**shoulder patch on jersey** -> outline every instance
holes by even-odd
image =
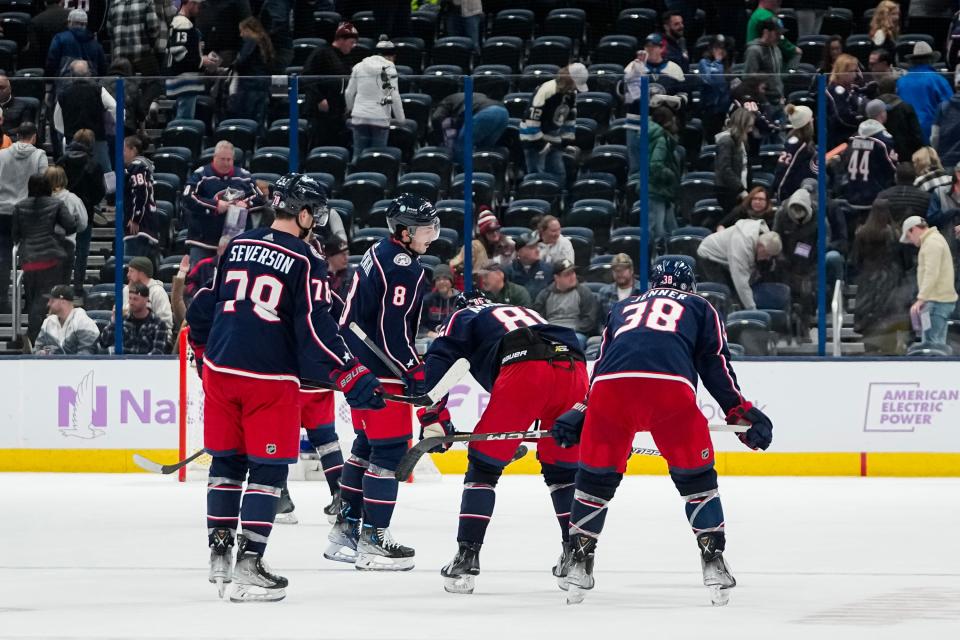
[[[270,233],[265,236],[264,236],[263,240],[270,241],[274,241],[274,237],[272,233]]]
[[[319,259],[323,259],[323,257],[319,251],[312,245],[308,245],[309,248],[313,255],[315,256]]]
[[[841,85],[837,85],[835,88],[835,92],[839,95],[842,95],[846,93],[846,89]]]
[[[792,136],[787,140],[787,144],[795,144],[799,143],[799,138],[796,136]]]
[[[399,253],[394,257],[393,262],[397,265],[403,267],[410,266],[412,263],[410,256],[405,253]]]

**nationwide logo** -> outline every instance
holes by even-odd
[[[960,401],[960,389],[950,388],[927,387],[915,382],[903,382],[899,383],[869,383],[864,425],[864,432],[914,432],[918,426],[930,426],[941,413],[953,407],[953,403]]]
[[[58,385],[58,426],[63,436],[84,439],[93,439],[104,436],[109,422],[122,425],[133,423],[148,424],[172,424],[176,422],[177,412],[176,402],[168,399],[154,399],[151,389],[139,389],[111,388],[105,385],[96,385],[94,371],[90,370],[75,387]]]

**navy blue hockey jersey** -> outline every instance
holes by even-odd
[[[386,381],[396,380],[396,376],[348,329],[350,322],[356,322],[386,355],[404,372],[420,364],[415,347],[415,341],[418,333],[423,299],[427,286],[426,275],[417,257],[395,240],[386,239],[378,242],[365,253],[355,273],[340,321],[343,335],[352,352],[376,375]]]
[[[502,304],[489,304],[481,306],[474,306],[459,310],[452,315],[440,331],[440,336],[430,345],[425,358],[426,387],[433,388],[454,362],[460,358],[467,358],[470,363],[470,372],[477,382],[487,391],[491,391],[500,367],[501,346],[503,339],[508,333],[530,327],[539,335],[553,342],[558,342],[568,347],[570,352],[583,356],[576,334],[570,329],[549,324],[533,310],[518,306]]]
[[[894,140],[890,134],[881,127],[876,131],[870,131],[870,135],[857,135],[849,138],[848,147],[841,156],[841,163],[846,169],[846,182],[843,194],[851,205],[866,207],[871,206],[879,193],[883,190],[895,184],[897,157]]]
[[[330,312],[331,296],[327,281],[326,264],[315,250],[293,235],[268,228],[263,228],[240,234],[229,243],[220,259],[211,287],[200,289],[187,311],[191,342],[205,346],[204,364],[216,371],[250,377],[299,381],[300,378],[327,381],[331,370],[352,357],[338,332],[338,325]]]
[[[725,412],[742,403],[743,399],[734,373],[729,361],[730,356],[725,333],[717,311],[702,297],[672,289],[660,288],[618,302],[611,310],[603,337],[600,355],[593,372],[593,381],[627,377],[645,377],[677,380],[696,390],[699,375],[707,389]]]

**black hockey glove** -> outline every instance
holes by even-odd
[[[744,403],[735,407],[728,412],[726,420],[728,424],[751,424],[750,428],[745,432],[737,434],[739,439],[748,447],[755,450],[759,449],[766,450],[772,442],[772,432],[773,426],[771,420],[761,411],[755,407],[749,402],[745,401]]]
[[[403,382],[405,386],[407,394],[415,396],[427,394],[428,389],[426,388],[425,371],[425,365],[421,363],[403,373]]]
[[[587,406],[585,401],[576,404],[573,408],[560,415],[555,421],[552,431],[552,436],[557,443],[562,447],[566,448],[571,447],[579,443],[585,419],[585,413]]]
[[[456,431],[451,419],[450,414],[446,406],[446,397],[438,403],[430,407],[418,409],[417,416],[421,425],[420,440],[430,437],[439,437],[451,435]],[[428,453],[443,453],[451,447],[451,443],[446,443],[430,449]]]
[[[368,409],[377,410],[385,408],[386,404],[383,398],[384,390],[378,378],[355,358],[344,363],[342,367],[331,372],[330,377],[340,391],[343,392],[350,407],[356,409]]]

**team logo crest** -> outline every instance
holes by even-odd
[[[709,449],[705,449],[701,451],[701,456],[703,460],[707,460],[708,459],[710,454],[710,450]]]
[[[319,259],[323,259],[323,257],[317,249],[312,245],[308,245],[312,253]]]
[[[277,448],[275,444],[267,444],[265,448],[266,452],[268,455],[272,455],[276,453],[277,449]]]
[[[396,265],[403,267],[410,266],[412,262],[410,256],[402,253],[396,255],[393,261]]]

